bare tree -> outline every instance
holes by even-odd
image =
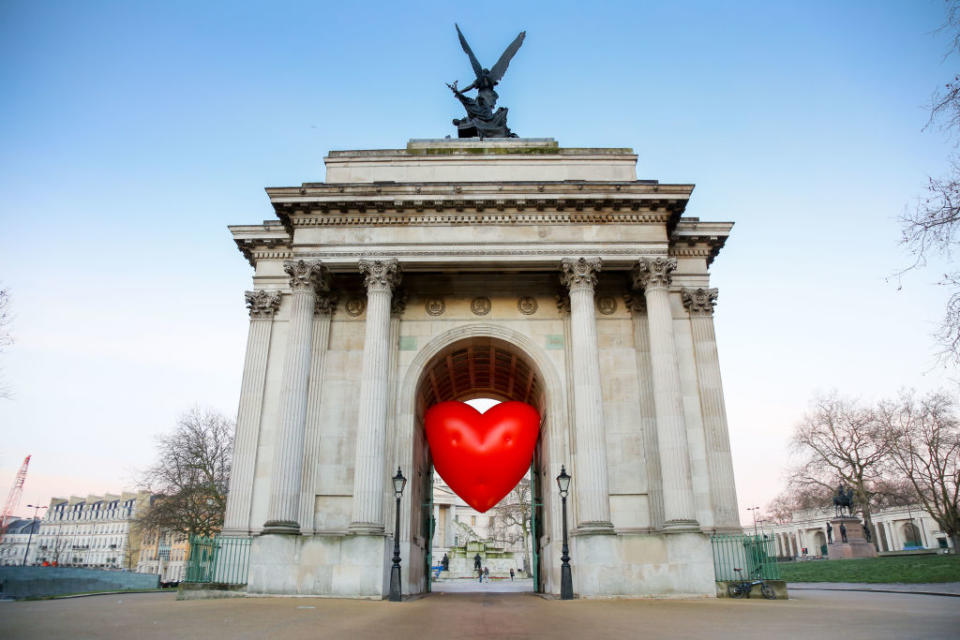
[[[141,486],[152,494],[150,507],[138,518],[137,523],[144,531],[166,530],[208,536],[222,529],[229,480],[234,426],[233,422],[215,411],[195,408],[181,416],[174,431],[157,439],[157,461],[142,473]]]
[[[853,488],[856,503],[863,515],[866,526],[872,527],[871,505],[890,468],[891,442],[889,432],[875,409],[864,407],[854,401],[833,395],[816,398],[810,411],[795,428],[791,446],[801,457],[801,463],[795,468],[789,483],[796,491],[807,491],[814,495],[823,495],[827,490],[831,492],[841,481]]]
[[[497,536],[509,544],[522,543],[523,551],[523,564],[525,573],[531,574],[530,552],[528,547],[530,542],[531,496],[531,484],[529,478],[523,477],[503,500],[495,506],[496,520],[498,524]]]
[[[955,553],[960,552],[960,445],[960,429],[955,402],[944,393],[934,393],[918,398],[909,392],[896,404],[886,403],[884,415],[893,437],[892,458],[898,468],[908,479],[920,503],[938,524],[941,530],[951,538]]]
[[[927,195],[901,217],[902,243],[913,255],[913,262],[900,273],[925,266],[930,255],[941,255],[949,261],[957,248],[960,225],[960,161],[955,156],[945,177],[928,179]],[[948,288],[950,294],[936,338],[941,347],[940,356],[946,362],[960,363],[960,271],[952,270],[943,274],[937,283]],[[934,94],[930,108],[930,118],[925,129],[934,126],[955,138],[960,131],[960,75],[954,75],[953,79]],[[940,30],[949,32],[952,36],[947,58],[960,50],[960,0],[946,0],[947,18]]]

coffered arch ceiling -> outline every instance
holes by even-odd
[[[543,417],[545,409],[545,390],[542,376],[533,362],[523,351],[511,343],[495,338],[475,337],[456,342],[435,356],[423,371],[418,387],[417,409],[420,414],[434,404],[446,401],[464,401],[476,398],[492,398],[504,401],[516,401],[525,402],[535,407]]]

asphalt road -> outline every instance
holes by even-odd
[[[840,638],[851,640],[957,638],[960,627],[960,608],[956,598],[924,595],[807,590],[794,593],[789,601],[709,599],[695,600],[580,600],[561,602],[521,593],[438,594],[401,603],[311,598],[242,598],[222,600],[175,601],[173,594],[134,594],[45,601],[0,603],[0,636],[7,639],[70,638],[149,639],[192,638],[336,638],[390,640],[437,638],[538,638],[561,639],[688,638],[704,639],[747,638]]]

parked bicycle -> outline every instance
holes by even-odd
[[[774,589],[766,581],[759,577],[759,568],[757,571],[757,579],[742,579],[742,570],[739,568],[733,568],[738,575],[738,580],[728,583],[728,595],[732,598],[749,598],[753,587],[760,584],[761,594],[767,599],[776,599],[776,595]]]

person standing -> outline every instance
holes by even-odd
[[[514,580],[515,572],[514,568],[511,567],[510,570],[510,577],[512,583]]]

